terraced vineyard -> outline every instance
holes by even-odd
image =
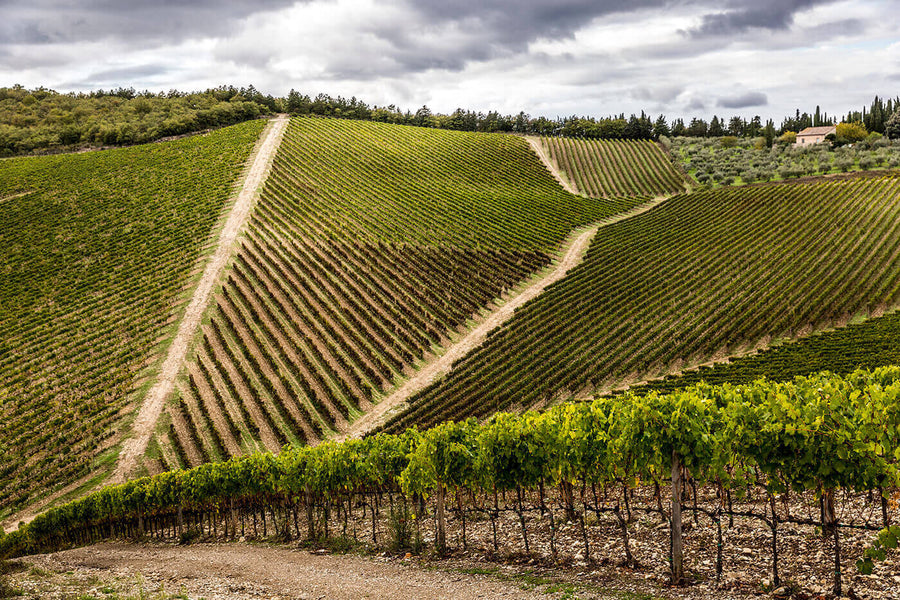
[[[827,370],[839,374],[849,373],[859,368],[874,368],[878,366],[900,364],[900,313],[896,312],[820,333],[793,342],[771,347],[754,354],[731,359],[729,362],[700,367],[631,388],[636,394],[655,390],[666,393],[704,381],[711,384],[731,383],[736,384],[750,383],[763,377],[775,381],[786,381],[794,377]]]
[[[264,124],[256,121],[173,142],[85,154],[0,160],[0,421],[0,511],[23,503],[34,494],[81,477],[98,461],[109,461],[108,450],[122,411],[141,382],[142,370],[153,362],[170,336],[169,326],[181,309],[182,295]]]
[[[900,298],[900,179],[887,178],[828,183],[719,190],[677,197],[640,216],[602,229],[590,249],[586,261],[541,297],[522,308],[509,323],[444,379],[412,399],[410,409],[390,422],[386,429],[397,432],[412,424],[427,426],[449,419],[486,415],[511,406],[527,407],[553,399],[559,394],[578,393],[654,376],[753,346],[772,337],[788,337],[823,327],[880,306],[896,306]]]
[[[672,195],[684,191],[686,183],[684,176],[673,167],[671,161],[655,142],[647,140],[596,140],[554,137],[541,137],[540,143],[545,153],[563,173],[568,182],[576,187],[579,192],[592,197],[654,196]]]
[[[635,204],[638,200],[600,201],[567,194],[558,186],[523,139],[510,136],[459,133],[358,122],[301,118],[291,122],[229,278],[205,327],[195,358],[189,363],[156,441],[157,462],[148,464],[151,471],[205,462],[257,450],[314,442],[338,430],[378,400],[435,348],[445,343],[485,306],[547,262],[574,227],[596,221]]]

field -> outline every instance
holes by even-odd
[[[884,178],[816,184],[733,188],[679,196],[638,217],[599,230],[583,265],[523,309],[481,348],[462,361],[448,377],[411,399],[410,408],[387,425],[387,431],[398,432],[415,423],[424,428],[448,419],[487,416],[499,410],[538,406],[562,397],[620,386],[734,354],[776,338],[800,336],[882,307],[894,307],[900,299],[900,264],[897,260],[900,210],[900,179]]]
[[[781,181],[802,177],[871,170],[894,169],[900,166],[900,141],[884,139],[831,149],[829,144],[818,144],[805,146],[776,144],[771,148],[765,147],[765,140],[739,139],[729,138],[734,145],[723,146],[721,138],[702,139],[677,137],[667,143],[676,159],[683,162],[685,170],[701,184],[713,186],[754,183],[764,181]]]
[[[505,557],[530,564],[563,565],[619,578],[623,567],[656,580],[750,594],[786,585],[822,596],[826,585],[836,596],[881,597],[894,586],[890,576],[899,567],[896,557],[878,550],[896,548],[900,528],[885,529],[896,520],[900,415],[900,367],[889,367],[837,377],[826,373],[779,384],[766,382],[745,386],[700,386],[670,395],[629,396],[553,407],[540,414],[500,414],[484,422],[448,423],[421,433],[412,429],[399,436],[383,435],[238,458],[110,487],[40,515],[25,528],[0,539],[0,557],[95,543],[109,537],[169,541],[253,539],[364,548],[371,552],[433,551],[439,558],[461,550],[468,557]]]
[[[826,370],[839,374],[845,374],[860,368],[874,368],[881,365],[900,364],[900,313],[896,312],[821,332],[795,341],[787,341],[749,355],[731,358],[728,362],[704,365],[677,375],[628,388],[636,393],[643,393],[652,390],[667,392],[693,385],[702,381],[712,384],[732,383],[736,384],[749,383],[763,377],[773,381],[782,381],[812,373]]]
[[[0,556],[86,544],[113,537],[224,541],[241,538],[333,544],[399,552],[473,552],[478,557],[519,556],[539,563],[627,569],[718,585],[728,563],[753,575],[731,580],[735,590],[756,591],[762,570],[778,586],[780,566],[805,586],[832,579],[836,596],[847,577],[861,590],[884,590],[850,569],[896,571],[898,562],[880,551],[896,544],[900,529],[879,530],[896,520],[900,485],[900,368],[879,366],[900,360],[900,177],[872,175],[823,182],[718,188],[693,192],[656,144],[544,138],[543,152],[581,192],[567,193],[522,136],[470,133],[333,119],[280,117],[287,128],[264,185],[208,305],[184,310],[205,263],[263,123],[253,122],[179,141],[107,152],[0,161],[0,417],[0,517],[69,482],[81,487],[17,532],[0,535]],[[153,430],[134,426],[152,437],[137,479],[86,493],[111,470],[134,408],[157,378],[167,346],[191,350],[166,361],[182,370]],[[374,435],[352,440],[353,424],[403,385],[420,380],[426,385]],[[498,326],[442,379],[428,381],[439,357],[448,364],[472,346],[456,343],[480,325]],[[764,566],[737,546],[774,548]],[[626,385],[666,377],[634,392],[605,397]],[[224,265],[231,242],[219,246],[213,264]],[[551,263],[562,278],[554,283],[542,279]],[[170,344],[179,321],[186,341]]]
[[[285,444],[302,445],[345,430],[349,422],[376,403],[424,359],[453,338],[498,297],[551,260],[565,236],[575,227],[601,220],[639,200],[602,201],[564,193],[520,137],[473,134],[335,120],[300,118],[292,121],[228,279],[214,309],[158,435],[151,471],[194,465],[258,450],[277,450]]]
[[[122,424],[126,407],[169,338],[171,325],[182,307],[183,295],[233,190],[233,186],[264,124],[257,121],[170,143],[74,155],[0,160],[0,418],[0,513],[96,469],[102,470],[113,458],[114,434]]]
[[[684,191],[686,183],[683,175],[674,168],[670,159],[655,142],[644,140],[596,140],[555,137],[541,137],[540,143],[554,164],[563,172],[565,179],[581,193],[593,197],[618,197],[641,196],[649,197],[675,194]]]

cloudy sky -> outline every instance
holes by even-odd
[[[265,92],[281,96],[293,88],[312,95],[319,92],[358,97],[374,105],[394,104],[413,110],[424,104],[447,113],[458,107],[551,116],[575,114],[604,115],[645,110],[670,116],[755,115],[779,119],[796,108],[840,113],[869,103],[874,95],[900,96],[900,0],[191,0],[0,0],[0,85],[46,86],[63,92],[133,85],[138,90],[198,90],[223,84],[252,85]]]

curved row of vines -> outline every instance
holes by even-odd
[[[166,329],[184,305],[183,293],[233,191],[234,185],[265,123],[255,121],[168,143],[72,155],[0,160],[0,423],[0,514],[22,505],[34,495],[75,480],[114,457],[113,436],[122,411],[141,382],[145,368],[157,359],[171,335]]]
[[[561,396],[579,395],[648,379],[765,344],[772,338],[795,337],[900,303],[900,181],[896,177],[829,183],[726,189],[675,197],[642,215],[601,229],[583,262],[564,279],[522,309],[478,350],[460,362],[448,376],[411,399],[409,408],[387,424],[386,431],[398,432],[413,424],[424,427],[471,416],[484,417],[515,405],[526,408],[554,401]]]
[[[786,576],[780,570],[779,551],[790,553],[795,542],[781,538],[790,527],[820,528],[829,557],[819,566],[807,555],[803,568],[833,570],[832,589],[840,596],[851,559],[862,572],[871,572],[896,542],[897,528],[891,525],[895,510],[888,501],[900,485],[900,367],[885,367],[841,377],[823,373],[781,384],[762,380],[746,386],[698,386],[669,395],[652,394],[557,406],[542,413],[497,414],[482,425],[473,420],[445,424],[422,433],[412,429],[399,436],[380,434],[362,439],[237,458],[184,471],[175,471],[110,487],[40,515],[33,522],[0,539],[0,556],[50,550],[118,535],[176,537],[190,527],[221,538],[264,534],[317,537],[339,532],[385,541],[380,521],[391,519],[395,527],[433,525],[433,545],[439,553],[449,552],[453,537],[466,547],[479,522],[491,521],[494,550],[498,549],[498,521],[508,544],[510,528],[527,554],[534,553],[539,536],[549,536],[550,561],[572,552],[562,536],[572,522],[583,561],[599,560],[596,532],[605,516],[613,517],[619,541],[616,551],[634,569],[647,555],[647,549],[631,550],[632,514],[647,513],[661,518],[668,534],[651,553],[667,557],[673,579],[720,576],[728,553],[721,530],[733,528],[735,519],[756,520],[768,529],[771,554],[765,558],[775,586]],[[879,530],[876,545],[862,553],[840,539],[861,532],[871,540]],[[816,512],[790,508],[811,495],[819,503]],[[690,533],[682,528],[682,517],[695,521]],[[694,541],[712,534],[713,545]]]
[[[568,180],[583,194],[594,197],[639,196],[659,196],[670,195],[685,191],[685,176],[672,166],[672,162],[655,142],[647,140],[597,140],[555,137],[541,137],[540,142],[552,160],[563,172]]]
[[[196,465],[245,453],[313,443],[347,427],[348,422],[375,403],[432,351],[446,343],[495,299],[546,264],[563,239],[576,226],[597,221],[634,204],[635,200],[603,201],[576,197],[561,190],[522,138],[432,130],[348,121],[302,118],[291,121],[234,264],[214,309],[156,442],[157,463],[149,465],[153,471]]]
[[[645,393],[652,390],[666,393],[702,382],[713,384],[730,383],[734,384],[749,383],[762,377],[777,381],[784,381],[799,375],[826,370],[838,374],[846,374],[860,368],[875,368],[880,365],[891,364],[900,364],[900,313],[893,312],[811,335],[792,342],[784,342],[749,355],[732,358],[727,362],[705,365],[674,375],[628,388],[635,393]]]

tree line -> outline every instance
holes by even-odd
[[[817,108],[811,113],[797,111],[782,120],[779,128],[771,118],[764,122],[758,115],[748,119],[738,116],[670,120],[661,114],[654,118],[646,113],[600,117],[574,115],[562,117],[532,116],[522,111],[512,115],[458,108],[449,114],[436,113],[425,105],[414,111],[404,110],[393,104],[385,106],[371,105],[355,97],[332,96],[322,93],[311,96],[292,89],[284,98],[262,93],[254,87],[221,86],[201,92],[138,92],[133,88],[103,89],[85,93],[59,93],[42,87],[32,90],[17,85],[0,89],[0,156],[73,150],[77,148],[136,144],[235,123],[274,112],[372,121],[451,130],[604,139],[657,139],[671,136],[765,138],[769,147],[779,135],[809,127],[837,123],[837,119]],[[900,138],[900,97],[886,101],[876,95],[871,105],[859,111],[850,111],[841,122],[860,123],[869,131]]]

